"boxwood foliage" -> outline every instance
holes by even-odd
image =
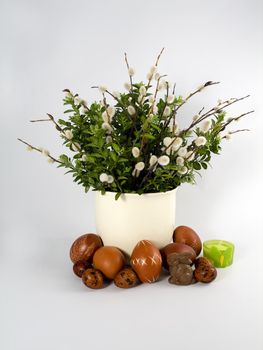
[[[64,98],[65,112],[65,118],[57,120],[60,127],[60,134],[66,147],[72,151],[71,157],[65,154],[60,155],[59,159],[61,163],[57,166],[66,168],[77,184],[83,185],[86,192],[90,189],[97,190],[103,193],[107,191],[116,192],[116,199],[123,193],[141,193],[163,192],[175,189],[183,183],[195,183],[195,176],[203,169],[207,169],[212,154],[220,154],[222,140],[231,134],[224,134],[226,127],[233,121],[241,117],[226,119],[224,108],[241,99],[231,99],[217,104],[214,108],[206,111],[202,110],[193,119],[188,128],[181,130],[177,124],[177,112],[193,94],[184,99],[180,96],[174,96],[168,83],[164,82],[164,91],[161,97],[158,85],[162,82],[158,79],[156,88],[152,84],[132,83],[127,92],[116,95],[111,93],[105,88],[101,88],[102,99],[88,106],[79,96],[66,89]],[[196,90],[198,92],[213,82],[208,82]],[[132,152],[138,148],[136,158]],[[204,129],[205,121],[209,127]],[[174,146],[181,143],[179,148]]]

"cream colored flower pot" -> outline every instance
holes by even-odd
[[[97,232],[102,238],[104,245],[112,245],[118,247],[130,255],[137,242],[144,239],[152,241],[159,249],[171,242],[173,231],[175,227],[175,203],[176,189],[173,190],[159,193],[149,193],[140,195],[136,194],[123,193],[118,200],[115,200],[115,192],[107,192],[103,196],[100,192],[96,192],[95,197],[96,225]]]

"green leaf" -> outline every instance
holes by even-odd
[[[115,200],[119,200],[118,199],[121,195],[123,193],[119,192],[117,194],[116,192],[115,199]]]
[[[113,143],[112,146],[116,153],[120,153],[120,147],[115,143]]]
[[[195,170],[200,170],[201,169],[201,165],[198,163],[194,163],[193,166]]]

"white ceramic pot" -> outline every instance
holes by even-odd
[[[173,231],[175,227],[176,189],[159,193],[150,193],[139,195],[126,193],[121,195],[119,199],[115,200],[115,192],[106,192],[103,196],[100,192],[96,192],[95,197],[96,225],[97,232],[102,238],[104,245],[112,245],[118,247],[130,255],[137,242],[144,239],[152,241],[159,249],[171,242]]]

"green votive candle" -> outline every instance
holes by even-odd
[[[226,267],[231,265],[233,261],[234,249],[234,244],[231,243],[223,240],[208,240],[203,243],[203,255],[207,258],[212,261],[215,267],[222,268]]]

